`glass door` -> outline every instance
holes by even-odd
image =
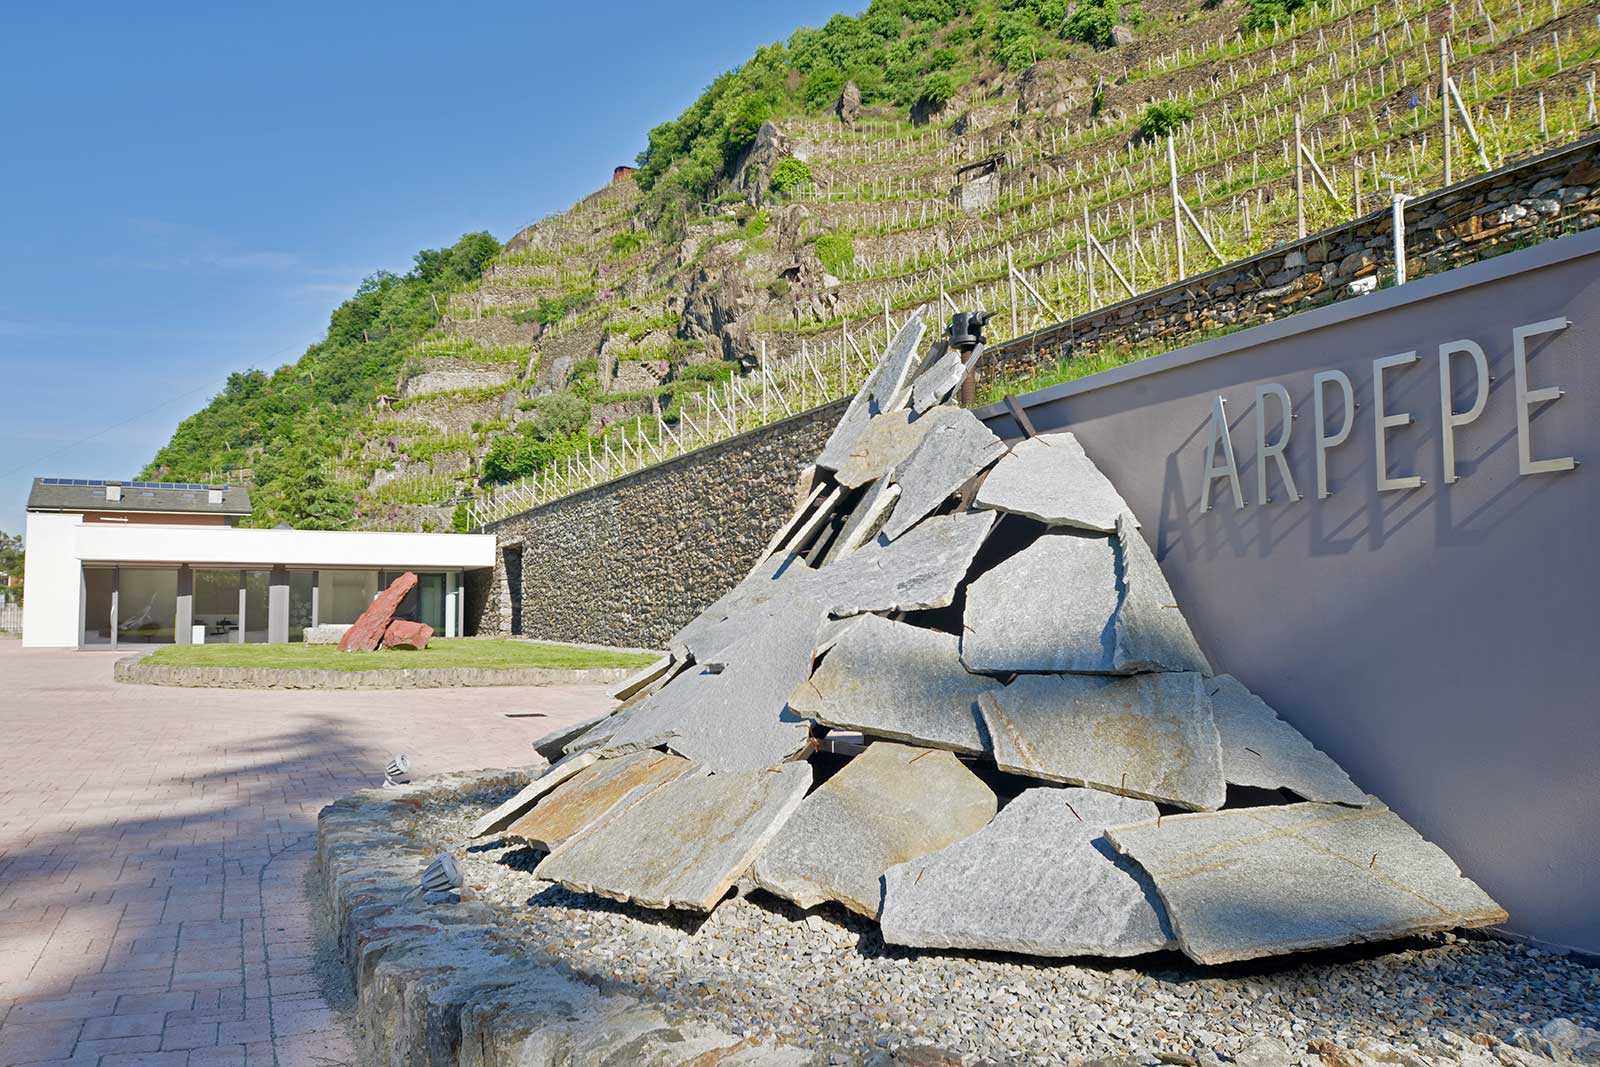
[[[417,621],[432,627],[437,636],[442,636],[446,633],[445,620],[445,575],[441,573],[426,573],[419,575],[417,613]]]

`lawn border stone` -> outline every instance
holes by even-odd
[[[618,683],[638,673],[637,667],[574,669],[542,668],[518,668],[428,667],[362,670],[337,670],[249,667],[173,666],[148,663],[150,652],[118,659],[114,666],[114,680],[120,683],[206,688],[253,689],[388,690],[498,686],[602,685]]]

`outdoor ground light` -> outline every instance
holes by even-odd
[[[407,754],[397,753],[391,759],[386,768],[384,786],[395,786],[409,783],[410,779],[409,774],[411,767],[411,762]]]
[[[427,867],[422,874],[419,889],[422,894],[438,892],[449,892],[457,890],[463,885],[463,877],[456,860],[448,853],[440,853]]]

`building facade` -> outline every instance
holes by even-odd
[[[27,570],[30,586],[23,613],[23,644],[35,647],[117,648],[160,644],[297,642],[311,626],[352,623],[380,591],[406,570],[420,579],[395,616],[430,624],[441,637],[462,636],[465,630],[467,574],[494,566],[494,537],[483,535],[247,529],[236,524],[251,511],[247,490],[233,486],[36,478],[27,506]]]

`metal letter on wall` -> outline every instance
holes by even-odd
[[[1259,504],[1270,503],[1267,485],[1268,459],[1275,461],[1290,502],[1296,502],[1301,498],[1284,454],[1291,436],[1293,415],[1291,398],[1286,388],[1275,382],[1256,387],[1256,467]],[[1282,428],[1278,441],[1270,444],[1266,441],[1266,420],[1264,406],[1267,396],[1277,397],[1280,405]]]
[[[1446,485],[1457,481],[1454,436],[1455,429],[1472,423],[1483,413],[1488,399],[1489,377],[1486,356],[1481,346],[1471,340],[1461,339],[1439,345],[1439,384],[1442,421],[1441,436],[1443,455],[1443,480]],[[1453,408],[1452,357],[1458,354],[1466,354],[1472,357],[1477,382],[1474,402],[1466,412],[1456,413]]]
[[[1421,477],[1413,475],[1391,478],[1388,473],[1386,446],[1387,429],[1403,427],[1412,423],[1412,416],[1409,412],[1390,414],[1386,412],[1384,398],[1384,372],[1389,368],[1406,365],[1417,361],[1417,352],[1411,351],[1378,358],[1373,361],[1374,418],[1375,438],[1375,463],[1378,492],[1420,488],[1423,483]]]
[[[1210,425],[1210,438],[1205,457],[1201,510],[1209,510],[1211,506],[1211,486],[1216,478],[1226,476],[1230,481],[1236,509],[1241,509],[1245,506],[1233,448],[1227,422],[1223,396],[1218,395],[1214,399]],[[1216,452],[1220,443],[1226,461],[1220,465],[1216,463]]]
[[[1577,465],[1575,458],[1570,456],[1543,460],[1533,460],[1531,455],[1530,422],[1530,409],[1535,404],[1556,401],[1563,393],[1559,387],[1552,386],[1530,389],[1528,385],[1526,342],[1529,337],[1565,329],[1571,322],[1565,318],[1553,318],[1513,328],[1512,334],[1517,406],[1519,471],[1521,475],[1571,470]]]
[[[1331,370],[1318,373],[1313,377],[1314,416],[1316,421],[1316,474],[1318,499],[1324,499],[1330,495],[1327,482],[1327,464],[1326,459],[1328,450],[1344,443],[1349,437],[1354,425],[1354,397],[1352,383],[1343,371]],[[1331,435],[1327,433],[1325,394],[1324,386],[1329,383],[1336,384],[1343,395],[1343,421],[1339,430]]]

